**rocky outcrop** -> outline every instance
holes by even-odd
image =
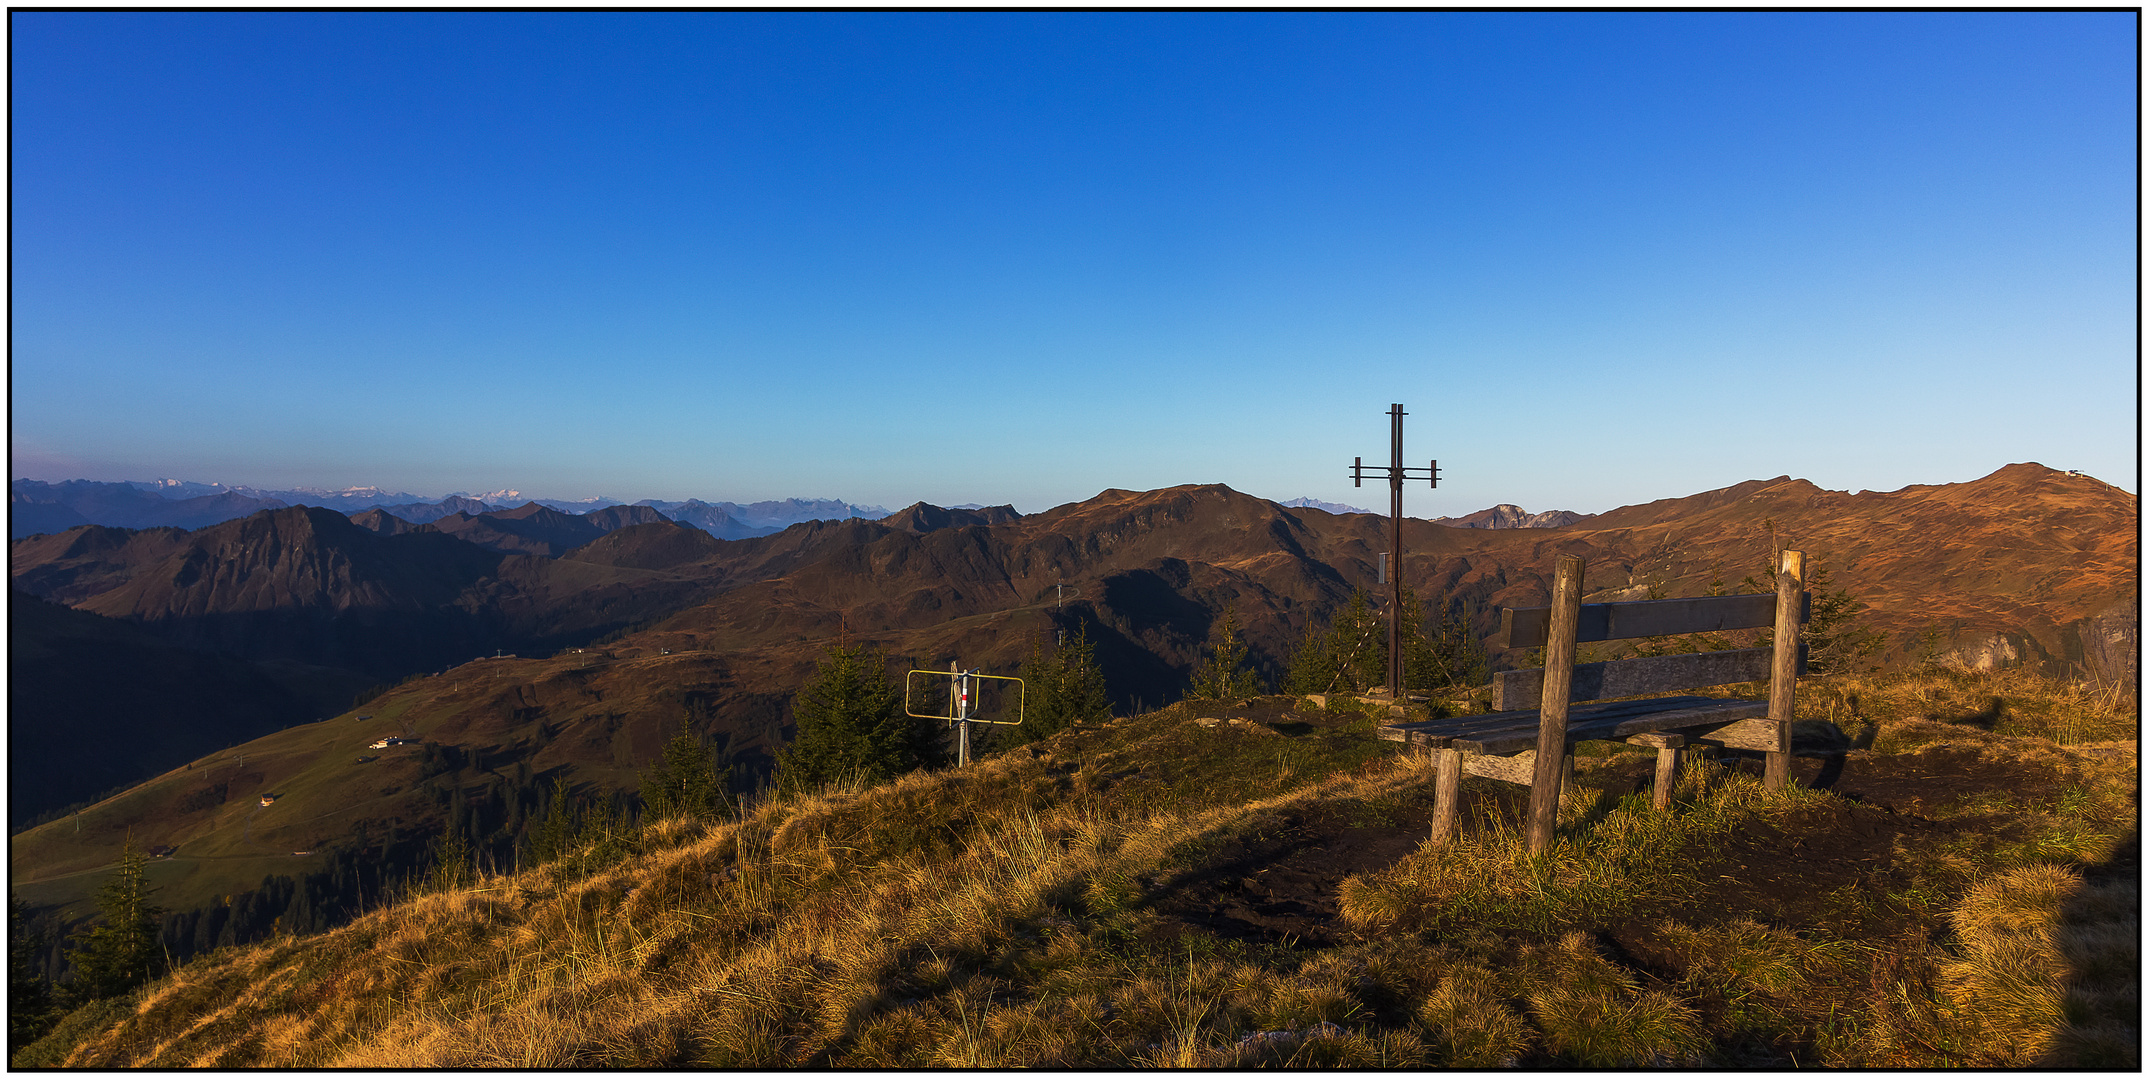
[[[1436,524],[1462,528],[1506,529],[1560,528],[1585,520],[1586,516],[1573,511],[1555,510],[1530,513],[1513,504],[1499,504],[1493,507],[1460,517],[1447,517],[1431,519]]]

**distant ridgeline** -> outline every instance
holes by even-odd
[[[353,515],[377,509],[410,525],[429,523],[455,514],[480,515],[540,506],[565,514],[581,515],[623,505],[613,500],[519,500],[519,492],[503,491],[474,496],[454,494],[438,500],[375,488],[274,490],[174,480],[115,482],[72,480],[56,483],[18,478],[11,482],[11,538],[56,533],[77,525],[94,524],[134,529],[165,527],[197,529],[271,509],[300,505],[317,506]],[[751,503],[645,500],[634,504],[728,540],[765,535],[806,520],[886,517],[886,508],[851,504],[839,500],[794,498]]]

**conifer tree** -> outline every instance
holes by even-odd
[[[872,783],[885,780],[936,761],[933,721],[906,716],[900,690],[888,680],[886,657],[858,646],[830,646],[810,681],[793,697],[793,715],[797,733],[793,744],[778,754],[777,783],[793,790],[853,777]]]
[[[1024,683],[1024,719],[1014,735],[1025,741],[1044,738],[1075,723],[1108,719],[1110,708],[1103,672],[1096,662],[1094,645],[1087,637],[1086,628],[1078,627],[1072,636],[1061,642],[1049,656],[1035,647],[1018,672]]]
[[[578,814],[570,796],[568,782],[563,772],[556,775],[551,788],[544,798],[538,814],[532,821],[523,855],[524,866],[534,867],[556,860],[569,852],[579,831]]]
[[[23,903],[11,888],[8,933],[10,957],[10,980],[7,1003],[10,1032],[9,1054],[45,1035],[55,1018],[51,985],[37,969],[37,957],[47,944],[47,935],[31,924]]]
[[[1807,564],[1804,587],[1811,597],[1809,619],[1801,629],[1800,640],[1807,646],[1809,675],[1823,675],[1858,671],[1885,642],[1885,636],[1865,627],[1860,617],[1869,606],[1843,589],[1832,588],[1832,576],[1824,560],[1816,555]],[[1761,574],[1744,577],[1738,587],[1748,593],[1774,593],[1777,561],[1781,555],[1771,554],[1764,562]],[[1763,628],[1753,636],[1759,646],[1773,645],[1773,627]]]
[[[1295,694],[1322,694],[1339,689],[1340,672],[1336,661],[1332,628],[1309,623],[1302,638],[1287,667],[1284,685],[1285,692]]]
[[[1490,680],[1491,670],[1490,659],[1465,610],[1459,605],[1450,608],[1439,624],[1424,634],[1429,658],[1423,682],[1410,681],[1411,686],[1429,690],[1447,687],[1480,687]]]
[[[442,833],[433,846],[434,864],[428,876],[428,885],[434,890],[449,890],[468,884],[473,876],[471,849],[465,833],[466,803],[461,789],[457,786],[452,794]]]
[[[725,792],[730,772],[729,766],[719,769],[714,765],[711,747],[704,747],[683,719],[679,731],[665,746],[661,760],[640,776],[640,795],[649,821],[689,815],[704,820],[712,820],[728,805]]]
[[[1385,684],[1387,677],[1388,626],[1365,592],[1355,591],[1327,628],[1309,625],[1287,673],[1286,686],[1291,693],[1358,693]],[[1451,608],[1436,627],[1427,628],[1424,611],[1413,589],[1403,587],[1403,624],[1404,682],[1407,689],[1426,690],[1484,683],[1489,677],[1489,661],[1463,610]]]
[[[1365,591],[1356,589],[1325,630],[1309,626],[1287,674],[1287,686],[1292,693],[1357,693],[1386,681],[1386,632]]]
[[[1239,635],[1234,609],[1227,608],[1222,619],[1217,641],[1210,656],[1194,673],[1189,698],[1208,700],[1234,700],[1252,697],[1262,693],[1259,677],[1244,666],[1248,649]]]
[[[116,873],[99,888],[97,901],[102,919],[70,950],[70,961],[76,973],[71,996],[78,1003],[124,994],[163,973],[166,959],[159,940],[162,909],[149,903],[146,876],[147,856],[133,845],[131,837],[126,841]]]

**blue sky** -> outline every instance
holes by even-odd
[[[1030,512],[1104,490],[1218,481],[1258,495],[1386,504],[1344,478],[1352,456],[1386,459],[1388,403],[1407,405],[1406,458],[1442,460],[1442,489],[1407,496],[1412,515],[1462,514],[1499,502],[1591,512],[1785,473],[1847,490],[1969,480],[2017,460],[2075,469],[2138,491],[2136,19],[2132,13],[303,14],[12,13],[12,475],[384,487],[424,494],[509,487],[543,497],[1005,502]]]

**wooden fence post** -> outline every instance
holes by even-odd
[[[1567,756],[1566,729],[1585,561],[1576,556],[1560,556],[1557,561],[1542,685],[1539,737],[1532,786],[1527,845],[1533,854],[1544,851],[1552,842],[1563,779],[1563,764]]]
[[[1803,583],[1803,552],[1784,550],[1777,576],[1776,606],[1769,706],[1769,718],[1779,722],[1775,751],[1766,754],[1763,789],[1770,791],[1782,791],[1788,785],[1790,760],[1790,735],[1794,712],[1794,699],[1798,668],[1798,644]]]

